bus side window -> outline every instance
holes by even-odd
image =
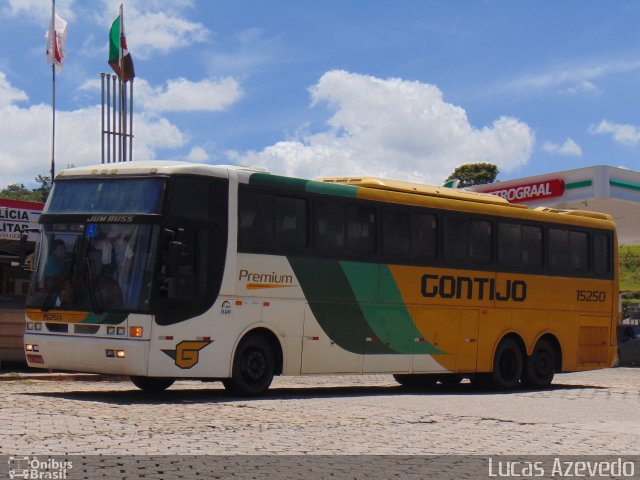
[[[522,237],[522,226],[518,224],[500,222],[498,225],[498,261],[500,265],[514,267],[518,267],[523,266],[523,257],[524,253]]]
[[[306,247],[308,243],[307,234],[307,202],[305,199],[276,196],[275,221],[276,225],[275,228],[276,244],[280,246],[295,247]]]
[[[167,298],[190,299],[197,298],[204,283],[203,281],[198,282],[198,270],[197,253],[198,243],[196,232],[192,229],[183,229],[180,234],[179,240],[182,245],[175,271],[169,273],[164,279],[160,289],[160,295]]]
[[[210,213],[210,182],[205,178],[200,178],[188,176],[176,176],[172,181],[172,192],[169,210],[169,215],[199,221],[208,221]]]
[[[589,240],[587,232],[581,232],[571,231],[569,235],[570,245],[570,261],[572,270],[583,272],[589,271]]]
[[[458,263],[468,263],[469,259],[469,222],[467,218],[444,215],[444,256],[446,260]]]
[[[408,212],[397,211],[391,208],[385,208],[383,212],[382,228],[383,232],[383,244],[384,254],[393,257],[409,257],[411,248],[410,217]]]
[[[349,251],[356,253],[372,253],[376,251],[376,212],[374,208],[360,205],[349,205],[347,208],[347,247]]]
[[[270,245],[274,244],[274,196],[269,194],[245,191],[241,190],[239,199],[238,220],[238,243],[243,246]]]
[[[469,256],[474,263],[489,263],[492,259],[492,247],[493,243],[492,224],[490,221],[472,219],[470,226],[470,237]]]
[[[318,201],[316,204],[316,215],[315,238],[317,248],[321,250],[339,250],[345,248],[345,212],[342,204],[334,201]]]
[[[569,230],[553,228],[549,228],[548,235],[549,267],[556,271],[567,271],[570,265],[569,258]]]
[[[411,252],[413,257],[420,258],[436,258],[438,254],[438,232],[437,217],[431,214],[415,213],[411,213]]]
[[[522,225],[522,259],[525,267],[540,268],[543,266],[543,231],[541,227],[528,225]]]
[[[611,272],[611,265],[610,244],[608,235],[601,233],[593,233],[593,260],[594,272],[600,274],[606,274]]]

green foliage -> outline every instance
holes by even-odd
[[[499,171],[496,165],[487,163],[476,163],[472,164],[467,164],[457,167],[454,171],[445,181],[445,182],[456,179],[459,180],[458,188],[462,188],[482,184],[493,183],[498,175]]]
[[[30,190],[23,184],[12,183],[0,191],[0,198],[37,202],[45,202],[51,189],[51,178],[48,176],[39,174],[35,178],[36,182],[40,184],[39,187]]]

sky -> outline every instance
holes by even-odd
[[[366,0],[128,0],[124,2],[124,25],[137,76],[134,81],[134,160],[180,160],[202,163],[259,166],[274,173],[308,178],[367,175],[439,185],[460,164],[483,162],[497,164],[501,180],[600,164],[640,170],[640,1],[548,0]],[[51,0],[0,0],[0,188],[15,182],[35,186],[34,177],[50,170],[52,73],[45,61],[45,34],[51,18]],[[119,0],[56,0],[56,12],[68,22],[65,59],[61,73],[56,74],[56,169],[100,163],[100,72],[113,73],[107,63],[109,27],[118,15]]]

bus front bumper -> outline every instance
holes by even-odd
[[[108,338],[93,338],[44,334],[25,333],[24,338],[25,355],[29,367],[104,374],[143,376],[147,374],[147,363],[149,347],[149,341],[143,340],[114,339]]]

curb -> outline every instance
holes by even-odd
[[[5,381],[43,380],[52,381],[124,381],[128,380],[128,377],[115,375],[89,374],[57,373],[38,373],[34,374],[26,373],[17,373],[15,374],[0,374],[0,382]]]

